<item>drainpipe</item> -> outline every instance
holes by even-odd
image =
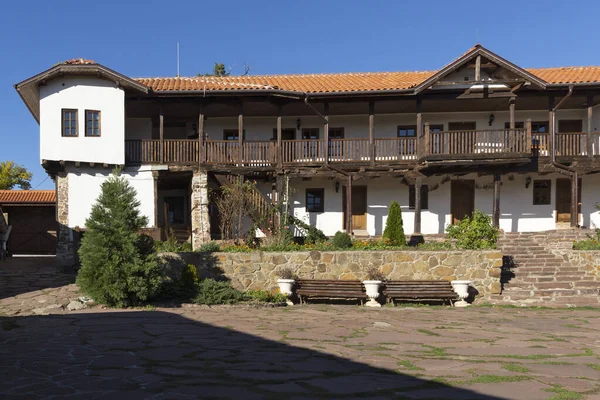
[[[570,166],[556,162],[556,132],[557,128],[555,111],[558,110],[565,100],[572,96],[574,85],[569,85],[568,92],[552,110],[552,120],[550,123],[552,128],[551,135],[552,146],[551,163],[555,168],[565,171],[571,176],[572,182],[572,190],[571,219],[570,224],[573,229],[578,226],[578,200],[577,196],[578,190],[578,174],[576,169]]]
[[[306,93],[304,93],[305,96],[304,101],[305,105],[309,107],[312,111],[326,123],[328,122],[328,119],[315,108],[309,101],[309,95]]]

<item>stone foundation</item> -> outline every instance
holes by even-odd
[[[195,250],[211,240],[210,231],[210,221],[208,209],[209,205],[208,190],[208,176],[206,171],[202,170],[194,172],[191,187],[191,213],[192,235],[192,248]]]
[[[56,256],[56,265],[65,272],[71,272],[77,263],[76,256],[76,250],[74,240],[73,230],[68,226],[69,222],[69,196],[68,175],[65,171],[57,174],[56,181],[57,220],[58,224]]]
[[[366,279],[366,269],[372,266],[376,267],[390,280],[446,280],[465,279],[473,281],[473,286],[479,293],[477,299],[484,298],[501,291],[500,277],[502,264],[502,254],[498,251],[338,251],[332,252],[313,251],[309,252],[275,252],[225,253],[202,254],[198,253],[165,253],[161,256],[167,259],[170,272],[177,275],[178,265],[195,264],[201,277],[214,277],[222,275],[229,279],[235,287],[241,290],[252,289],[276,290],[277,286],[278,270],[288,267],[294,270],[298,277],[306,279],[321,279],[362,280]]]

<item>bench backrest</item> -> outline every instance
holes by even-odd
[[[362,282],[357,280],[356,281],[346,280],[305,280],[301,279],[296,281],[296,285],[300,288],[321,288],[334,287],[355,288],[362,289]]]

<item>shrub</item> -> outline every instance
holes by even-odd
[[[264,290],[251,290],[244,292],[244,299],[251,301],[256,301],[266,303],[281,303],[286,301],[287,297],[283,294],[279,293],[274,294],[268,291]]]
[[[369,266],[365,271],[366,276],[366,280],[384,281],[385,280],[385,276],[378,268],[373,266]]]
[[[205,253],[219,252],[220,250],[220,246],[218,243],[211,241],[200,246],[196,251],[196,252]]]
[[[193,303],[206,305],[223,304],[233,304],[244,300],[244,297],[243,293],[233,288],[229,282],[219,281],[212,279],[205,279],[197,284],[197,292],[195,296],[192,300]]]
[[[199,281],[197,271],[197,267],[192,264],[187,264],[187,266],[182,270],[181,279],[182,282],[185,287],[193,288]]]
[[[390,205],[389,213],[386,222],[386,226],[383,234],[383,238],[388,240],[391,245],[396,246],[406,246],[406,240],[403,228],[403,222],[402,218],[401,209],[397,202],[393,201]]]
[[[116,171],[102,184],[101,193],[93,207],[90,215],[86,221],[87,232],[82,238],[79,254],[81,265],[77,278],[77,284],[84,293],[100,303],[119,307],[137,305],[157,293],[162,282],[162,271],[148,237],[136,234],[139,230],[147,224],[147,218],[140,215],[138,208],[141,204],[136,198],[135,189]]]
[[[295,279],[295,275],[293,271],[290,267],[283,267],[278,271],[278,275],[280,279]]]
[[[347,249],[352,247],[352,240],[349,234],[345,232],[337,231],[332,240],[334,248],[339,249]]]
[[[588,239],[574,242],[573,245],[573,249],[576,250],[600,250],[600,241],[597,240],[599,239],[594,238],[590,238]]]
[[[456,246],[461,249],[495,249],[499,234],[498,228],[492,226],[491,219],[488,215],[476,209],[471,217],[467,216],[457,225],[451,225],[447,227],[447,238],[452,239],[456,239]]]
[[[168,233],[166,241],[155,241],[154,245],[157,252],[191,252],[192,248],[191,243],[187,242],[180,243],[177,239],[172,229],[169,229],[169,233]]]
[[[304,242],[307,244],[314,244],[323,242],[327,240],[327,236],[319,229],[314,226],[308,224],[292,215],[288,215],[288,222],[294,225],[299,229],[302,230],[305,235]]]

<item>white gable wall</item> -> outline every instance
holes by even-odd
[[[125,130],[124,107],[124,91],[113,83],[102,79],[77,77],[79,78],[64,78],[52,80],[46,85],[40,87],[40,156],[42,160],[94,162],[95,163],[124,164],[124,134]],[[62,137],[62,109],[78,109],[78,137]],[[101,137],[85,137],[85,110],[97,110],[101,112]]]

